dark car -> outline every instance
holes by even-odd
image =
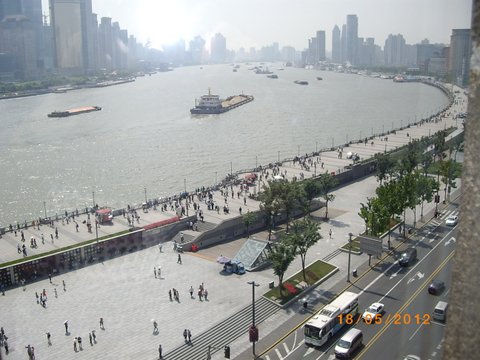
[[[412,247],[410,247],[406,249],[400,254],[399,260],[399,264],[402,266],[408,266],[416,260],[417,256],[417,252],[416,248]]]
[[[445,289],[445,285],[443,281],[439,280],[433,280],[433,282],[429,285],[428,290],[429,294],[436,295],[440,293]]]

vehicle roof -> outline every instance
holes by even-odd
[[[348,341],[350,341],[354,339],[357,335],[362,333],[363,332],[359,329],[353,328],[352,327],[349,331],[344,334],[341,338],[341,340]]]

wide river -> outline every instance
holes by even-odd
[[[146,192],[149,199],[167,196],[197,187],[211,185],[233,171],[271,162],[327,147],[392,129],[431,115],[448,103],[446,96],[436,88],[418,83],[401,83],[358,75],[291,68],[280,69],[280,65],[271,64],[269,68],[279,75],[279,79],[271,79],[248,70],[246,64],[233,73],[231,65],[215,65],[178,68],[172,71],[139,78],[135,82],[121,85],[0,101],[0,184],[0,225],[43,217],[45,208],[48,216],[92,205],[94,195],[96,204],[116,208],[143,202]],[[254,101],[224,114],[192,116],[189,111],[196,99],[209,90],[223,97],[241,93],[254,95]],[[88,105],[101,105],[102,111],[64,118],[48,118],[47,113]],[[293,80],[308,80],[309,86],[296,85]],[[324,80],[315,80],[320,75]]]

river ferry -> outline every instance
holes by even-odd
[[[250,95],[237,95],[231,96],[225,99],[220,99],[219,95],[211,94],[210,88],[208,94],[209,95],[202,95],[199,101],[195,100],[195,107],[190,110],[191,114],[220,114],[245,104],[253,100],[255,98]]]

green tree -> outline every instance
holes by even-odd
[[[277,195],[278,191],[274,182],[270,182],[263,186],[263,191],[259,195],[260,205],[260,209],[264,211],[265,221],[269,229],[269,241],[271,240],[271,236],[274,225],[276,214],[281,210],[281,204]]]
[[[320,192],[322,196],[325,201],[326,205],[325,219],[328,219],[328,203],[334,201],[335,197],[335,195],[331,194],[329,194],[330,191],[337,186],[339,182],[338,181],[335,177],[327,172],[325,173],[320,175],[319,180],[320,188]]]
[[[423,211],[425,202],[431,202],[433,199],[435,194],[438,189],[438,184],[436,180],[431,177],[427,175],[422,174],[419,178],[417,184],[416,183],[417,189],[417,193],[420,198],[421,204],[421,220],[423,220]]]
[[[389,154],[376,153],[374,157],[376,161],[377,177],[379,181],[381,185],[385,179],[386,180],[387,176],[391,171],[394,165],[394,163],[391,158]]]
[[[279,187],[278,191],[277,196],[280,201],[282,209],[285,210],[286,220],[286,231],[289,232],[289,224],[293,211],[298,207],[302,200],[305,196],[302,188],[298,182],[281,181],[276,183]]]
[[[447,189],[449,194],[451,188],[456,188],[455,180],[459,175],[459,168],[453,160],[449,159],[447,160],[441,160],[439,168],[439,175],[441,176],[441,180],[444,185],[444,199],[447,200]]]
[[[388,212],[386,208],[379,198],[375,197],[373,198],[368,198],[366,205],[361,202],[361,207],[359,215],[365,222],[366,226],[366,235],[378,236],[385,232],[388,227],[390,217]]]
[[[256,218],[255,214],[251,212],[248,209],[247,213],[243,214],[243,217],[242,215],[244,225],[246,226],[247,238],[249,237],[249,229],[251,225],[252,225]]]
[[[318,196],[320,193],[320,185],[318,181],[314,179],[307,179],[302,183],[303,185],[303,189],[306,201],[305,210],[308,210],[304,213],[310,215],[310,211],[312,202],[314,198]]]
[[[280,294],[283,298],[283,279],[285,273],[288,269],[295,257],[295,252],[292,246],[291,247],[283,238],[280,242],[271,247],[271,251],[268,256],[268,259],[271,261],[273,270],[275,275],[278,276],[279,282],[279,288]]]
[[[305,263],[306,255],[310,247],[317,243],[322,237],[319,232],[319,225],[309,219],[305,219],[300,221],[296,221],[292,223],[292,231],[289,235],[287,239],[292,245],[294,249],[296,255],[300,255],[301,260],[302,264],[302,273],[304,281],[308,283],[306,276],[305,269]]]

